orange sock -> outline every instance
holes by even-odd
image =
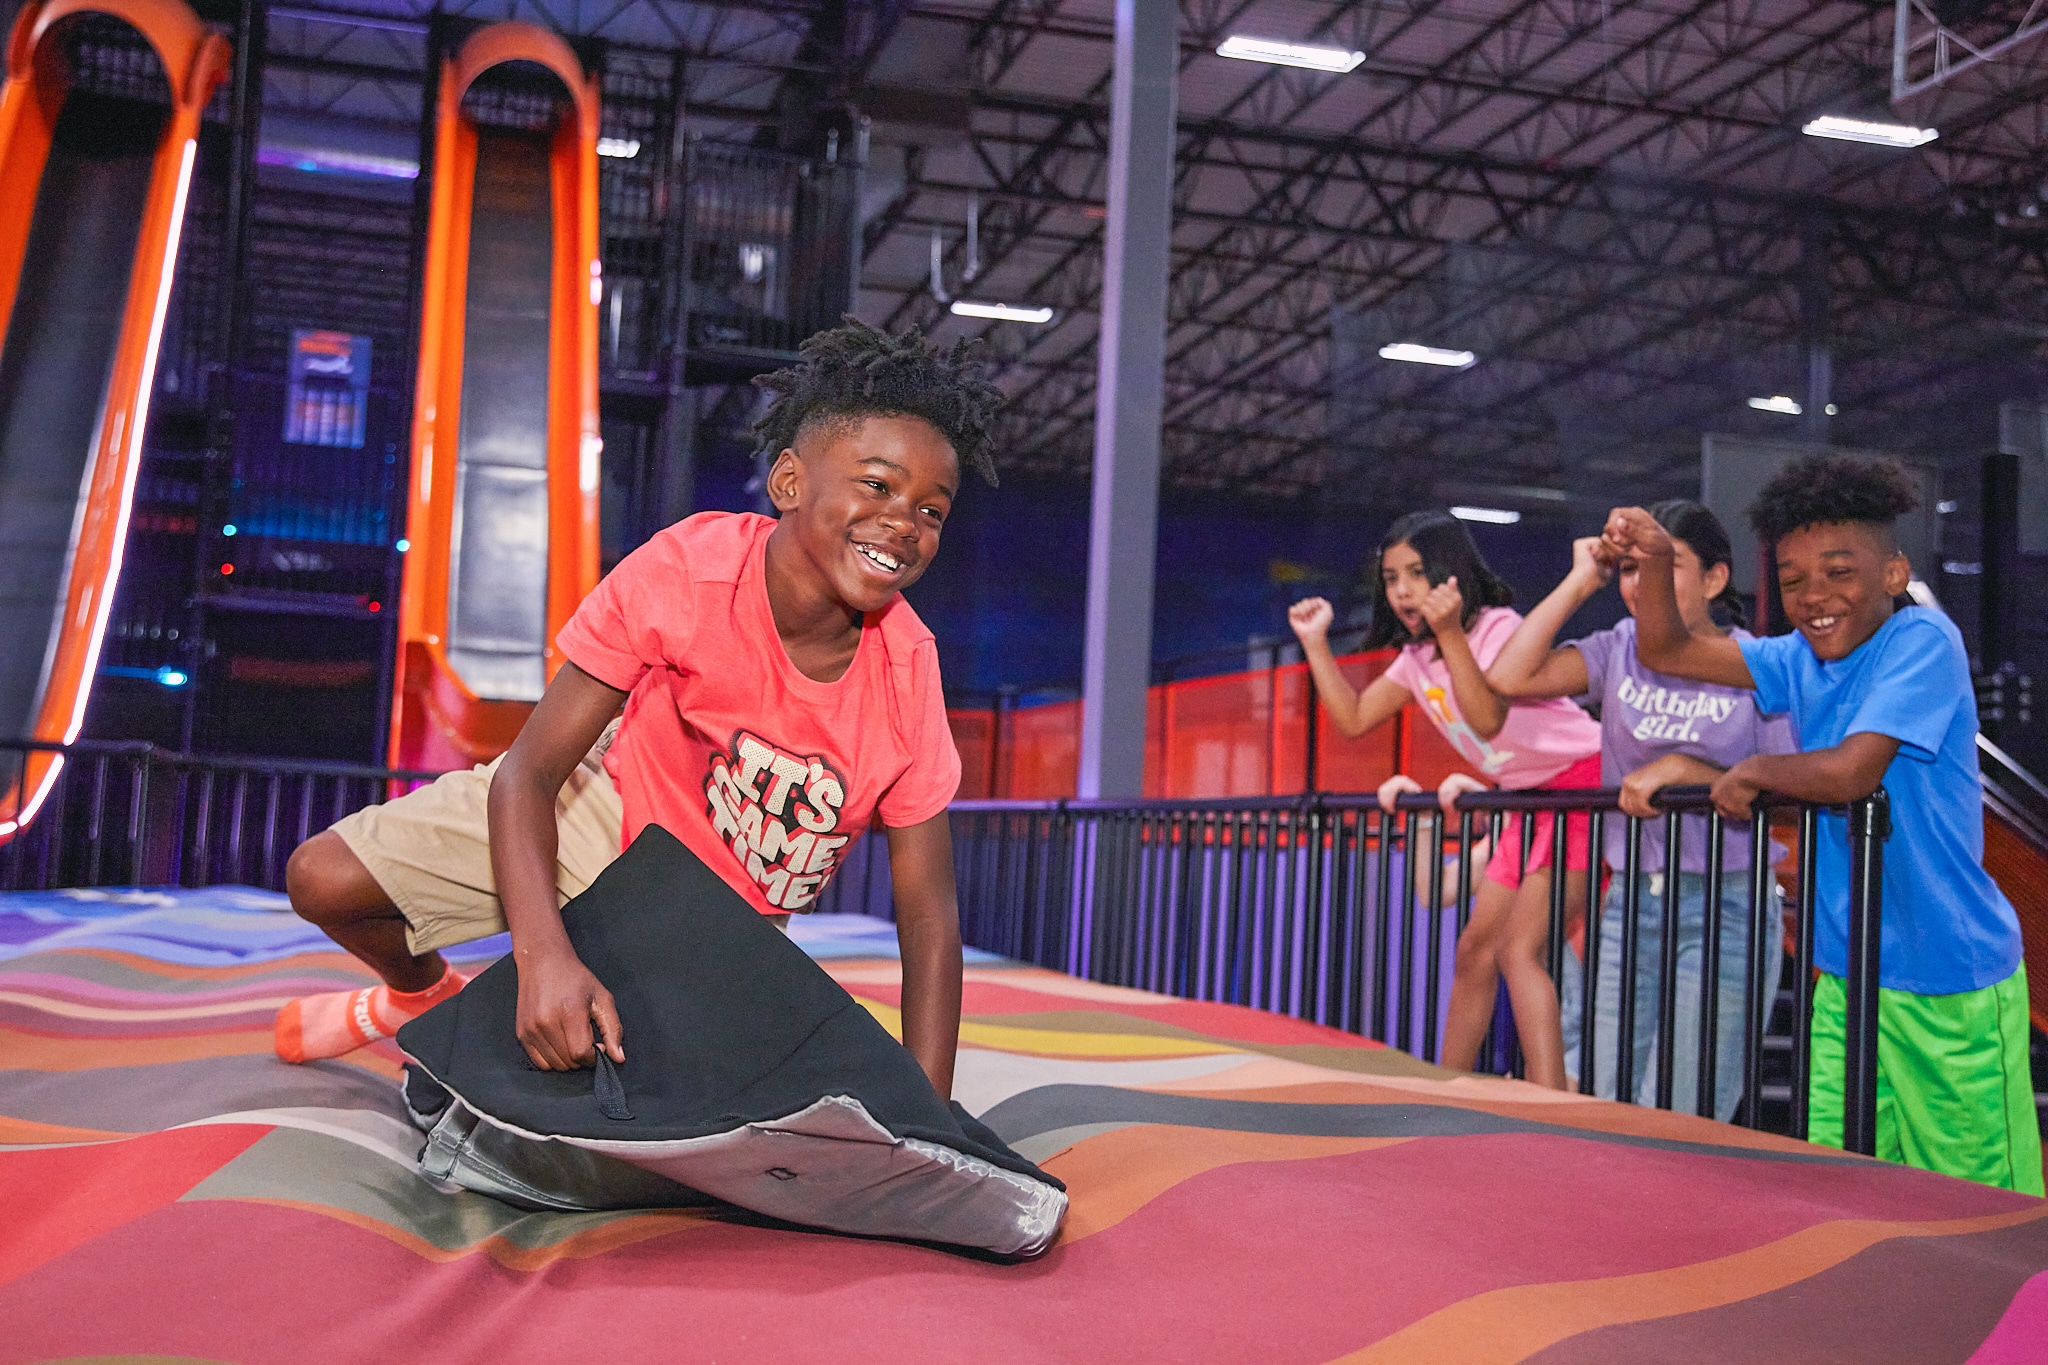
[[[290,1063],[341,1056],[376,1040],[393,1036],[399,1027],[462,989],[467,980],[450,965],[438,982],[423,991],[401,993],[384,984],[357,990],[322,993],[290,1002],[280,1010],[275,1026],[274,1045],[277,1056]]]

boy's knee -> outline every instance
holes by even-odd
[[[307,840],[290,854],[286,868],[286,891],[293,909],[302,919],[324,928],[358,918],[371,909],[370,900],[384,898],[367,869],[339,836],[328,830]],[[374,897],[365,897],[366,889],[374,893]]]

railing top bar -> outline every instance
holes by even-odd
[[[1456,809],[1474,811],[1610,810],[1619,808],[1619,788],[1550,790],[1541,788],[1514,791],[1492,790],[1464,793],[1456,801]],[[1656,792],[1651,802],[1660,810],[1704,814],[1712,812],[1711,787],[1704,785],[1673,785]],[[1434,793],[1420,792],[1400,795],[1396,802],[1398,810],[1428,811],[1441,809]],[[1758,795],[1751,804],[1762,809],[1799,807],[1808,803],[1767,791]],[[1322,804],[1331,807],[1378,803],[1368,795],[1339,796],[1323,795]]]
[[[1304,800],[1299,796],[1184,799],[1147,798],[1122,800],[1112,799],[999,800],[985,799],[954,801],[949,809],[962,814],[1048,811],[1063,810],[1076,813],[1150,812],[1183,813],[1287,812],[1301,809]]]
[[[1123,812],[1205,814],[1363,810],[1379,810],[1377,798],[1371,793],[1319,793],[1306,795],[1185,800],[1152,798],[1124,800],[956,800],[949,809],[960,814],[1045,812],[1062,811],[1078,814]],[[1570,811],[1611,810],[1619,809],[1619,788],[1592,789],[1487,791],[1465,793],[1457,800],[1457,809],[1470,812],[1563,810]],[[1687,814],[1712,813],[1711,788],[1704,785],[1675,785],[1661,790],[1653,800],[1660,809]],[[1434,793],[1416,792],[1397,797],[1396,811],[1424,813],[1441,809]],[[1759,809],[1797,808],[1810,804],[1773,793],[1762,793],[1752,803]]]
[[[2039,799],[2048,803],[2048,787],[1999,746],[1979,732],[1977,739],[1978,748],[1998,764],[2001,776],[2011,778],[2030,790]]]
[[[43,740],[0,739],[0,751],[40,752],[147,759],[150,763],[169,767],[225,769],[277,775],[303,775],[401,781],[430,781],[442,775],[436,772],[398,769],[312,760],[273,759],[231,755],[201,755],[167,750],[146,741],[108,741],[78,740],[68,744]]]

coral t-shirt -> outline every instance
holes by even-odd
[[[1404,646],[1383,676],[1408,688],[1424,713],[1464,759],[1500,788],[1515,790],[1540,787],[1580,761],[1600,753],[1601,727],[1582,708],[1563,698],[1515,702],[1509,707],[1503,727],[1490,741],[1479,736],[1462,717],[1448,669],[1439,656],[1434,639]],[[1509,607],[1482,609],[1466,635],[1480,669],[1489,668],[1524,618]]]
[[[789,659],[774,623],[764,581],[765,545],[776,521],[756,514],[701,513],[657,534],[604,578],[557,636],[565,657],[600,681],[629,693],[618,732],[603,761],[621,794],[625,843],[650,823],[669,830],[764,914],[809,910],[841,862],[844,849],[875,820],[894,828],[917,824],[943,811],[957,792],[962,767],[947,723],[935,640],[902,598],[866,618],[854,659],[839,681],[824,684],[802,674]]]

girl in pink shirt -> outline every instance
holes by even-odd
[[[1505,789],[1599,787],[1599,724],[1567,699],[1509,703],[1491,690],[1484,673],[1523,619],[1510,606],[1514,591],[1489,569],[1462,523],[1442,511],[1424,511],[1403,516],[1390,527],[1378,550],[1378,598],[1365,647],[1402,646],[1386,672],[1359,692],[1345,679],[1327,642],[1334,609],[1321,597],[1298,602],[1288,614],[1329,715],[1342,733],[1354,738],[1392,719],[1412,700],[1485,782],[1460,773],[1446,779],[1437,792],[1447,815],[1462,792],[1495,785]],[[1520,815],[1512,815],[1474,893],[1470,919],[1459,939],[1441,1062],[1452,1069],[1472,1070],[1490,1022],[1498,983],[1505,976],[1529,1079],[1561,1090],[1565,1085],[1558,999],[1546,967],[1549,932],[1551,815],[1538,815],[1526,876],[1522,875]],[[1587,816],[1568,816],[1567,905],[1583,905],[1588,859]],[[1398,794],[1421,790],[1413,778],[1398,774],[1379,788],[1379,803],[1391,813]]]

